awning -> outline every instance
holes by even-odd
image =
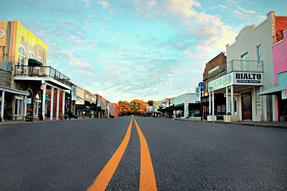
[[[12,88],[0,86],[0,91],[3,91],[15,94],[24,96],[28,96],[29,94],[29,92],[25,91]]]
[[[37,60],[33,59],[30,58],[28,61],[28,66],[42,66],[42,63]]]
[[[258,95],[270,95],[274,94],[278,92],[280,92],[285,88],[283,88],[279,86],[275,86],[277,87],[270,88],[266,90],[259,92]]]
[[[280,92],[287,89],[287,82],[286,84],[287,78],[287,71],[285,72],[280,73],[277,75],[278,81],[278,85],[275,87],[259,92],[258,95],[270,95],[274,94],[278,92]]]

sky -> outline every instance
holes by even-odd
[[[169,97],[173,97],[185,92],[195,92],[195,88],[202,79],[202,74],[206,63],[218,54],[225,51],[226,44],[231,44],[241,29],[247,25],[258,24],[264,20],[269,11],[274,10],[277,15],[287,15],[287,0],[220,0],[103,0],[48,0],[44,1],[34,0],[0,0],[0,21],[18,20],[48,45],[47,63],[70,77],[72,82],[86,89],[91,92],[100,94],[113,102],[124,100],[140,99],[149,100],[159,100]]]

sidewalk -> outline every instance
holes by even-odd
[[[265,122],[249,121],[241,121],[230,123],[225,122],[222,120],[214,121],[214,123],[216,123],[230,124],[241,125],[256,126],[265,127],[280,128],[287,129],[287,122]],[[190,121],[198,122],[202,122],[213,123],[212,121],[208,121],[204,120],[203,121],[190,119],[191,118],[175,118],[175,120]]]
[[[56,122],[60,122],[60,121],[62,122],[76,120],[82,120],[93,119],[91,118],[80,118],[76,119],[72,118],[72,119],[56,120],[50,120],[48,119],[43,121],[39,120],[30,121],[18,120],[12,120],[1,122],[0,121],[0,126],[9,125],[18,124],[22,124],[37,123],[45,123]]]

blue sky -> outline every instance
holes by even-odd
[[[49,0],[45,1],[29,0],[2,0],[0,8],[0,20],[18,20],[49,45],[47,63],[69,76],[73,82],[87,89],[92,92],[100,94],[112,101],[125,100],[130,100],[134,98],[159,100],[167,97],[171,97],[186,92],[194,92],[197,85],[201,79],[205,63],[222,51],[225,51],[225,45],[232,42],[242,27],[251,24],[258,24],[266,18],[266,14],[271,10],[275,10],[277,15],[287,15],[287,0],[270,1],[264,0],[247,1],[243,0],[161,0],[80,0],[76,1],[68,0]]]

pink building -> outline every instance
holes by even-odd
[[[276,121],[286,121],[287,119],[287,96],[286,98],[287,90],[287,39],[287,31],[286,29],[283,33],[284,38],[280,41],[274,44],[273,47],[273,54],[274,74],[274,80],[275,90],[274,94],[276,98],[275,112],[276,116]]]

